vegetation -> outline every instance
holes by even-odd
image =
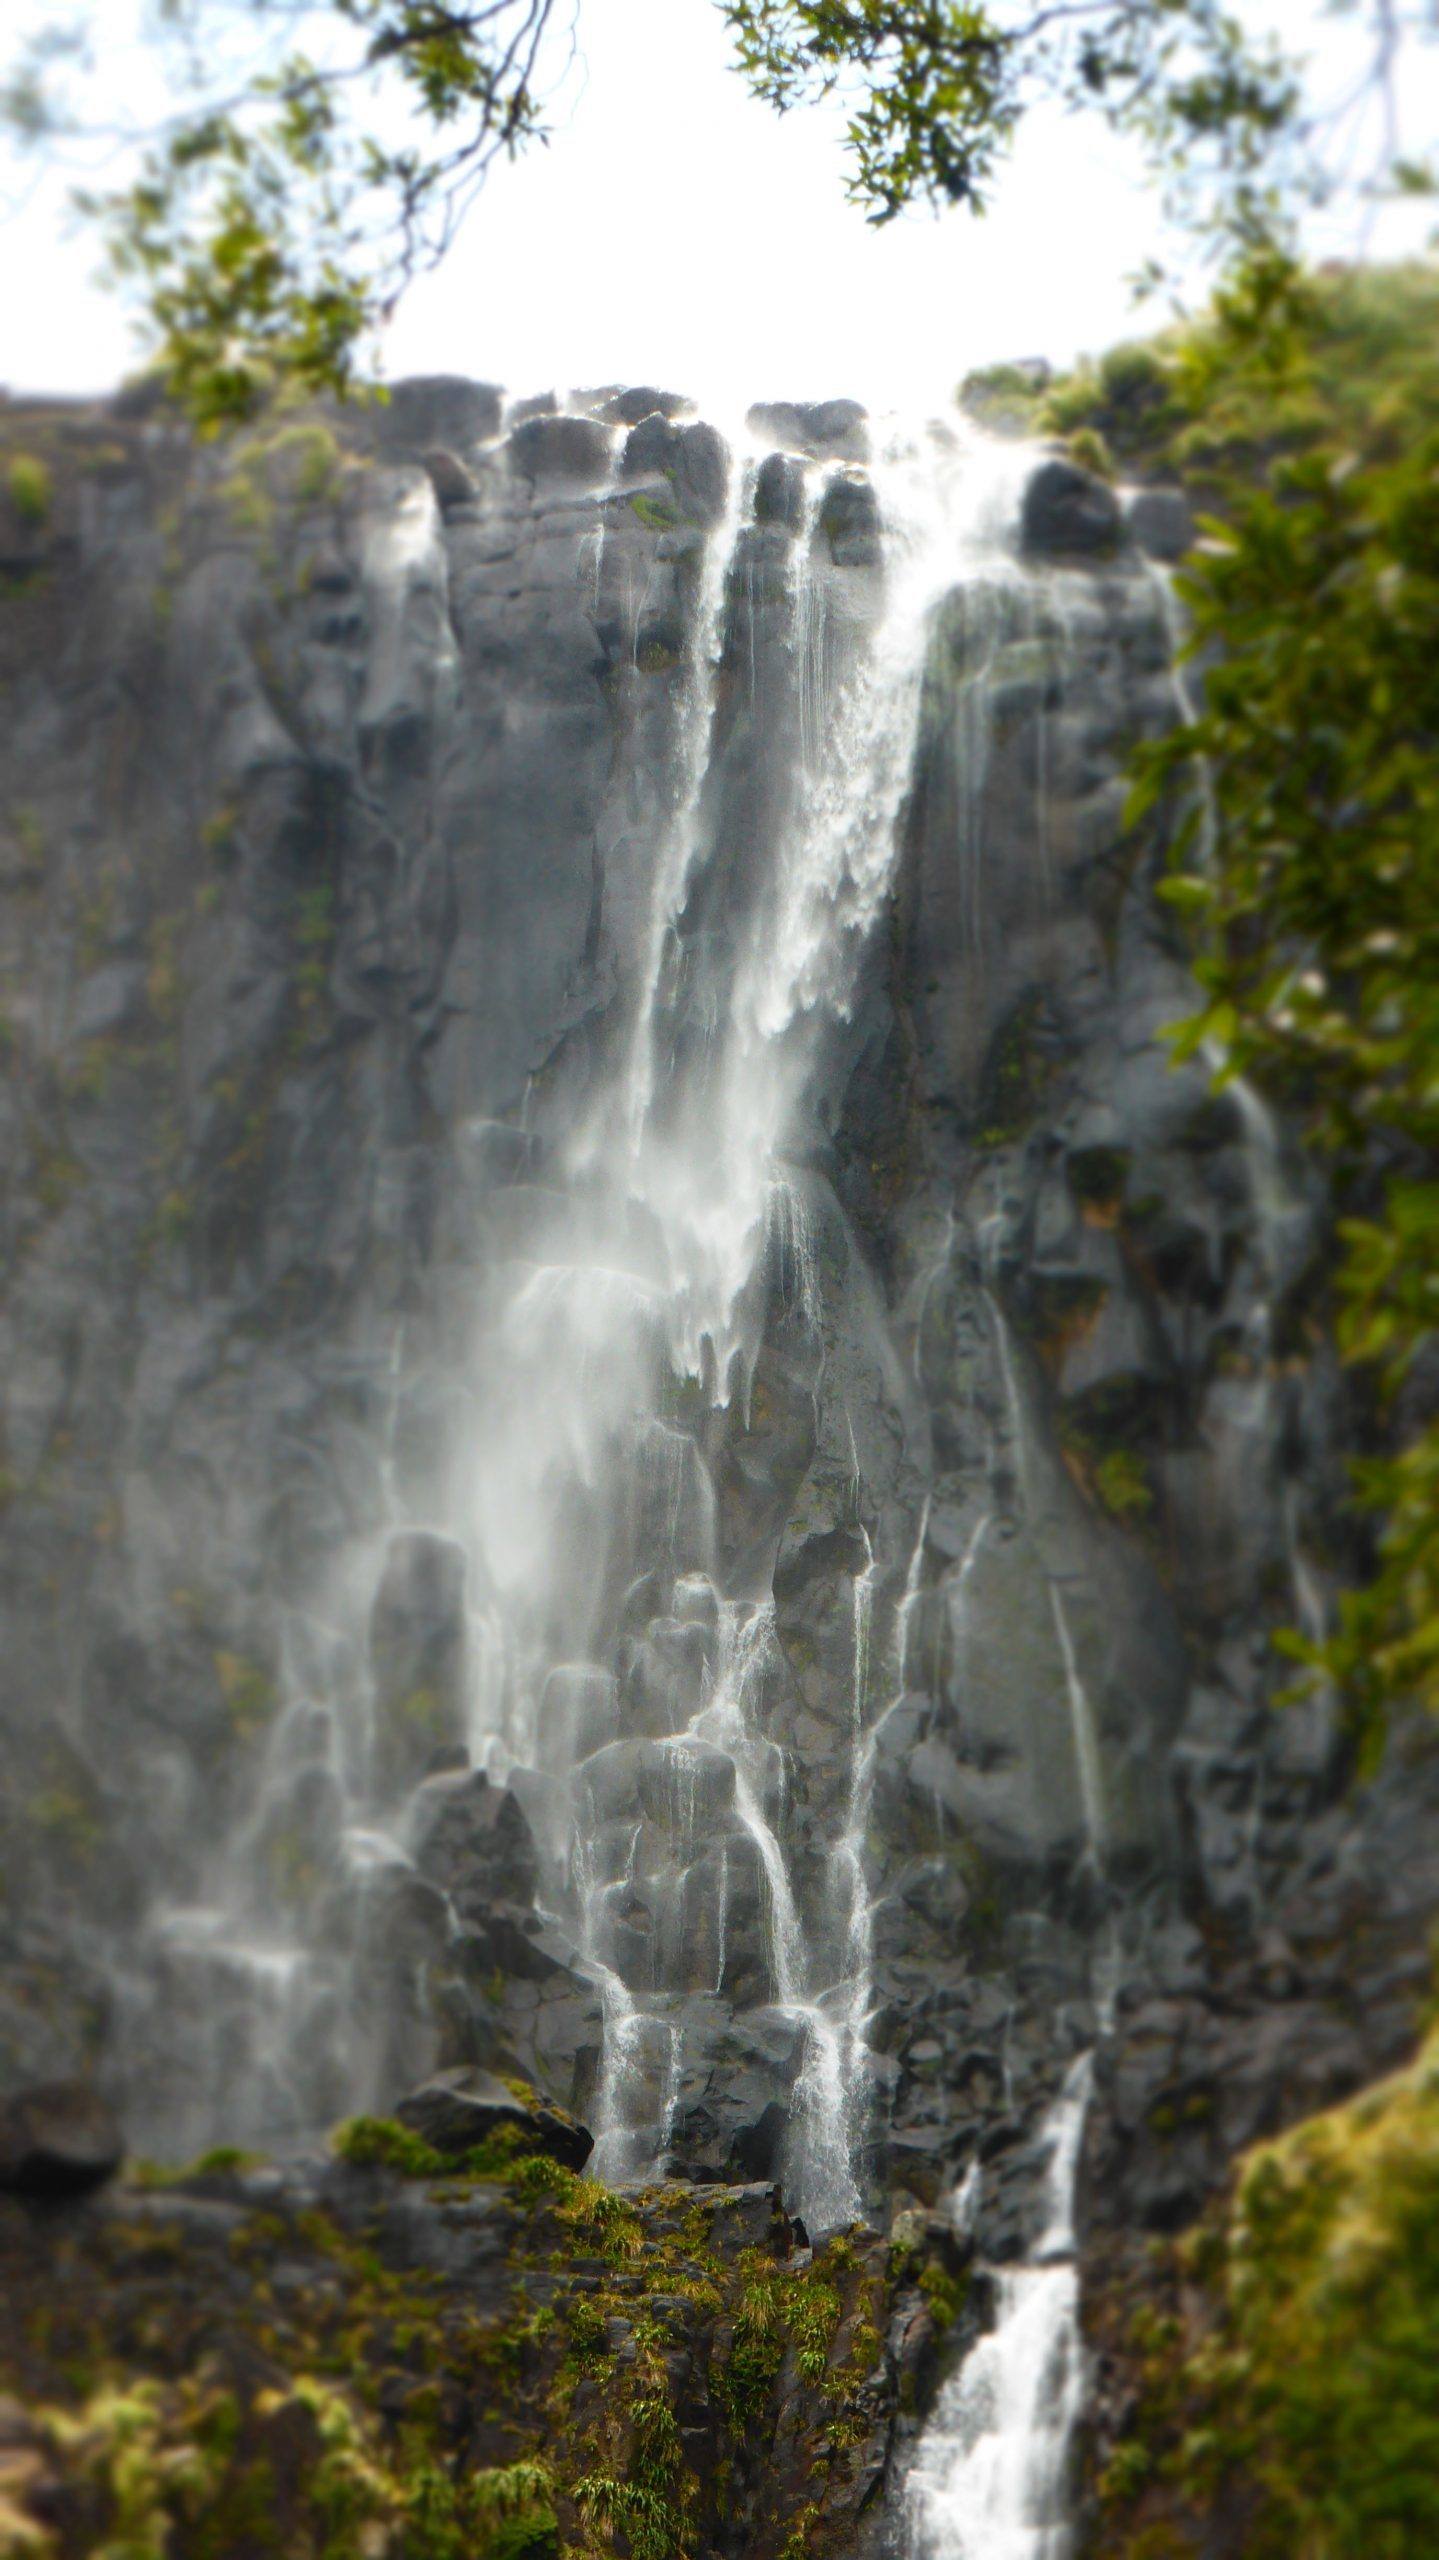
[[[1223,2517],[1224,2548],[1243,2549],[1247,2560],[1286,2560],[1301,2551],[1319,2560],[1402,2560],[1439,2542],[1439,2404],[1432,2384],[1439,2353],[1439,2044],[1432,2036],[1413,2068],[1249,2154],[1227,2203],[1168,2253],[1163,2294],[1129,2313],[1125,2345],[1141,2379],[1138,2402],[1102,2472],[1103,2548],[1118,2560],[1187,2552]]]
[[[797,2262],[748,2245],[754,2203],[672,2185],[622,2197],[544,2161],[511,2154],[497,2195],[467,2196],[450,2163],[423,2199],[351,2181],[245,2184],[246,2160],[216,2153],[182,2171],[132,2178],[132,2195],[74,2232],[65,2287],[54,2285],[53,2241],[27,2224],[7,2227],[0,2245],[0,2387],[20,2414],[0,2480],[0,2550],[65,2560],[99,2549],[130,2560],[220,2560],[229,2553],[344,2560],[534,2560],[562,2549],[672,2560],[718,2545],[752,2511],[763,2548],[817,2527],[837,2484],[853,2510],[862,2491],[846,2479],[847,2455],[872,2437],[888,2297],[881,2244],[838,2237]],[[421,2174],[421,2153],[373,2122],[339,2146],[386,2177]],[[228,2177],[230,2212],[197,2230],[166,2190]],[[766,2337],[763,2383],[737,2389],[731,2369],[741,2338]],[[455,2236],[483,2228],[485,2240],[461,2280],[446,2275]]]
[[[1196,717],[1141,754],[1133,814],[1178,788],[1190,801],[1169,896],[1192,925],[1204,1006],[1174,1041],[1181,1058],[1202,1048],[1279,1099],[1328,1158],[1340,1207],[1339,1334],[1347,1357],[1374,1379],[1379,1407],[1370,1447],[1355,1465],[1356,1494],[1377,1525],[1372,1575],[1343,1601],[1338,1631],[1319,1650],[1290,1637],[1287,1647],[1343,1688],[1362,1736],[1376,1746],[1391,1702],[1416,1696],[1439,1708],[1439,1424],[1417,1384],[1439,1317],[1439,486],[1439,270],[1422,266],[1379,277],[1307,278],[1286,259],[1266,255],[1232,283],[1204,327],[1166,350],[1167,393],[1149,405],[1149,437],[1202,462],[1220,506],[1178,582],[1207,671]]]
[[[51,473],[44,460],[28,452],[14,454],[9,462],[6,473],[6,487],[11,508],[24,526],[38,528],[46,522],[52,505],[53,491]]]
[[[173,104],[152,127],[121,129],[131,165],[123,183],[79,201],[104,232],[114,274],[144,309],[168,385],[209,428],[252,417],[278,382],[344,392],[362,378],[377,329],[415,274],[443,257],[491,166],[539,139],[573,26],[557,0],[497,0],[458,9],[436,0],[319,0],[281,9],[264,0],[171,0],[153,21]],[[1221,204],[1248,235],[1265,219],[1266,189],[1312,142],[1296,77],[1274,49],[1251,43],[1220,0],[1081,0],[1016,16],[971,0],[718,0],[750,87],[779,111],[835,94],[849,110],[850,194],[877,223],[916,203],[985,205],[1015,127],[1043,99],[1091,109],[1138,138],[1167,174],[1176,203],[1194,217]],[[86,11],[42,20],[0,87],[0,111],[19,145],[38,151],[102,125],[114,145],[114,102],[87,85]],[[1407,15],[1399,0],[1372,0],[1376,81],[1391,81]]]

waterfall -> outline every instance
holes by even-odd
[[[1089,1854],[1096,1865],[1102,1865],[1105,1842],[1106,1820],[1102,1757],[1092,1704],[1080,1672],[1060,1584],[1051,1577],[1048,1588],[1053,1618],[1060,1649],[1071,1722],[1077,1779]]]
[[[371,1987],[423,1837],[411,1812],[436,1768],[524,1769],[546,1912],[596,1989],[604,2040],[590,2107],[604,2176],[652,2176],[669,2160],[697,2037],[741,1976],[797,2037],[785,2174],[797,2208],[821,2231],[861,2210],[873,1933],[864,1856],[879,1722],[904,1693],[926,1518],[907,1567],[870,1549],[855,1577],[848,1765],[824,1839],[794,1823],[782,1753],[766,1729],[778,1646],[772,1602],[729,1549],[720,1496],[725,1450],[746,1427],[767,1330],[782,1322],[818,1379],[832,1316],[804,1161],[829,1059],[853,1007],[860,963],[890,887],[936,607],[963,588],[979,628],[998,630],[1000,591],[1029,595],[1007,549],[1027,457],[951,427],[883,433],[870,471],[791,456],[800,495],[782,538],[756,509],[761,451],[739,436],[705,523],[677,526],[636,565],[635,517],[618,472],[574,528],[575,585],[585,611],[627,635],[605,828],[615,889],[602,915],[604,1006],[510,1108],[491,1095],[455,1150],[471,1259],[445,1276],[444,1326],[409,1312],[386,1336],[372,1525],[345,1543],[305,1605],[303,1637],[287,1647],[281,1732],[296,1748],[224,1844],[204,1909],[166,1917],[168,1962],[250,1961],[258,2023],[216,2112],[228,2137],[260,2136],[385,2098],[398,2065]],[[684,637],[654,674],[638,641],[668,558]],[[417,1459],[408,1397],[427,1360],[437,1455]],[[869,527],[847,552],[830,534],[836,506]],[[883,1639],[892,1675],[874,1712],[871,1659]],[[980,670],[969,709],[978,757],[987,716]]]
[[[1072,2547],[1067,2495],[1068,2457],[1084,2391],[1073,2223],[1075,2186],[1092,2076],[1091,2055],[1073,2063],[1040,2137],[1047,2155],[1044,2228],[1028,2261],[1000,2272],[995,2323],[944,2387],[906,2483],[911,2560],[1067,2560]],[[956,2196],[955,2213],[972,2214],[973,2189],[968,2177]]]

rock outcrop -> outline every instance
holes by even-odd
[[[140,2529],[180,2560],[274,2550],[333,2553],[339,2536],[381,2559],[465,2548],[548,2555],[609,2529],[654,2549],[776,2553],[795,2542],[836,2555],[878,2554],[884,2542],[886,2481],[929,2396],[940,2328],[971,2320],[964,2254],[950,2232],[915,2229],[895,2254],[871,2234],[810,2250],[769,2186],[675,2186],[621,2200],[537,2156],[499,2177],[414,2177],[393,2166],[314,2157],[274,2168],[222,2153],[165,2184],[123,2188],[56,2221],[0,2197],[0,2369],[8,2396],[0,2404],[0,2533],[6,2549],[75,2560]]]

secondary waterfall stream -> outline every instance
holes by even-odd
[[[1078,2278],[1074,2262],[1074,2189],[1092,2075],[1092,2058],[1087,2053],[1072,2065],[1042,2133],[1047,2158],[1044,2227],[1028,2260],[999,2274],[995,2324],[945,2386],[908,2479],[910,2545],[916,2560],[1065,2560],[1070,2547],[1066,2466],[1083,2390]]]

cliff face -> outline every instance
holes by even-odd
[[[451,2063],[516,2072],[594,2123],[609,2176],[779,2180],[815,2228],[933,2205],[980,2159],[979,2248],[1012,2257],[1033,2228],[1037,2121],[1076,2053],[1099,2043],[1087,2176],[1094,2233],[1172,2228],[1196,2211],[1239,2145],[1401,2056],[1438,1889],[1427,1756],[1352,1796],[1328,1701],[1270,1715],[1272,1629],[1315,1613],[1344,1550],[1336,1372],[1323,1333],[1323,1195],[1253,1096],[1169,1065],[1160,1035],[1190,998],[1156,888],[1163,842],[1123,828],[1125,752],[1176,716],[1165,511],[1054,470],[1036,481],[949,436],[895,455],[850,407],[753,412],[746,465],[682,405],[642,391],[521,415],[481,385],[402,384],[383,410],[272,427],[217,455],[156,414],[6,412],[6,432],[51,461],[49,519],[9,529],[0,612],[0,940],[5,1028],[3,2075],[99,2069],[147,2149],[295,2139]]]

